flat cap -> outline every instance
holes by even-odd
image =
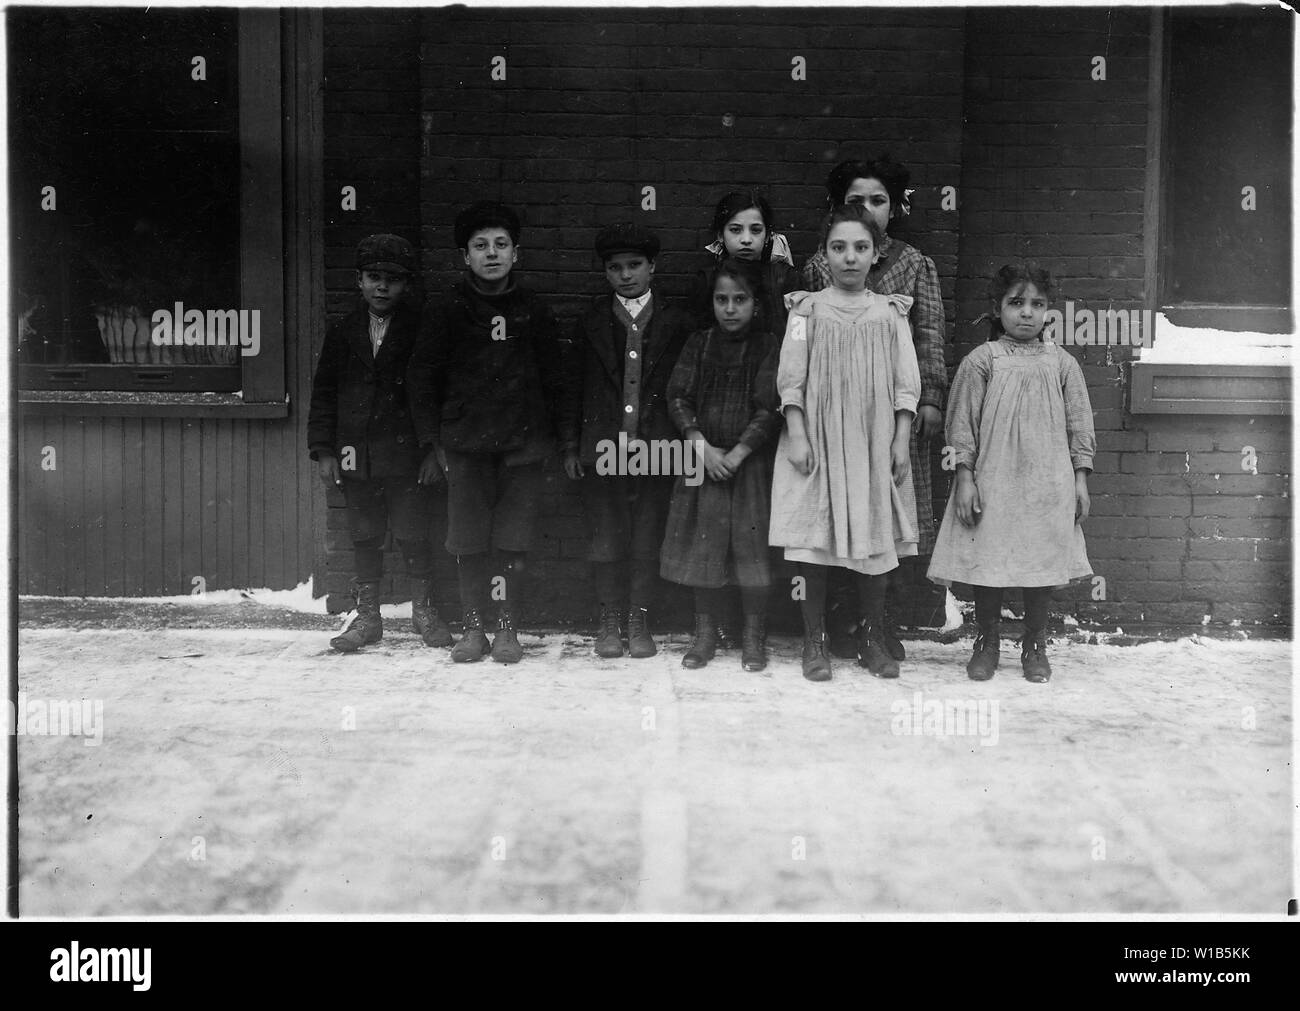
[[[356,255],[356,266],[357,270],[376,269],[399,273],[411,274],[415,272],[416,260],[413,248],[407,240],[392,234],[374,234],[364,237],[357,246]]]
[[[648,229],[630,222],[621,222],[604,227],[598,234],[595,241],[595,252],[603,259],[618,252],[638,252],[653,260],[660,252],[660,242],[657,236]]]

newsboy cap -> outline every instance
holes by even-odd
[[[657,236],[648,229],[630,222],[620,222],[605,227],[598,234],[595,241],[595,249],[598,256],[603,260],[618,252],[638,252],[653,260],[660,252],[660,242]]]
[[[415,270],[416,262],[413,248],[407,240],[392,234],[375,234],[364,237],[357,246],[356,257],[356,270],[377,269],[397,273],[412,274]]]

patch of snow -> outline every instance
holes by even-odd
[[[952,632],[960,628],[964,623],[964,616],[958,600],[948,587],[945,591],[945,622],[940,632]]]
[[[152,597],[80,597],[75,599],[96,602],[162,604],[201,606],[252,603],[284,608],[301,613],[326,614],[326,597],[313,597],[313,578],[290,590],[272,590],[268,588],[208,590],[200,594],[186,594]],[[67,598],[36,595],[21,595],[20,600],[38,601]],[[405,607],[405,617],[410,615],[409,603],[390,606],[399,610]],[[388,617],[387,606],[382,613]]]
[[[1063,623],[1066,627],[1079,627],[1079,621],[1071,615],[1065,614],[1062,619]]]
[[[1291,361],[1291,347],[1294,335],[1230,331],[1213,328],[1184,327],[1173,324],[1164,313],[1156,313],[1153,346],[1140,348],[1139,360],[1143,362],[1203,364],[1289,365]]]

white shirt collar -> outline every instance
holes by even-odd
[[[649,288],[643,295],[635,299],[628,299],[615,292],[616,297],[631,317],[635,318],[639,315],[651,298],[651,290]]]

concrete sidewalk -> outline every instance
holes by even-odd
[[[20,688],[31,713],[55,699],[102,702],[101,739],[24,733],[19,739],[21,912],[28,915],[307,913],[593,913],[1284,912],[1292,885],[1291,643],[1175,641],[1127,648],[1060,643],[1049,649],[1057,674],[1047,686],[1022,681],[1015,647],[1006,647],[999,677],[979,685],[963,676],[970,643],[911,643],[900,681],[883,683],[840,660],[833,683],[813,686],[799,675],[797,641],[777,640],[773,666],[763,676],[742,672],[735,652],[696,672],[680,667],[686,639],[675,636],[652,661],[599,661],[581,635],[525,636],[526,661],[514,667],[450,664],[446,651],[425,649],[403,623],[389,622],[382,644],[350,657],[332,654],[325,643],[338,620],[306,617],[312,629],[292,628],[40,627],[20,631]]]

